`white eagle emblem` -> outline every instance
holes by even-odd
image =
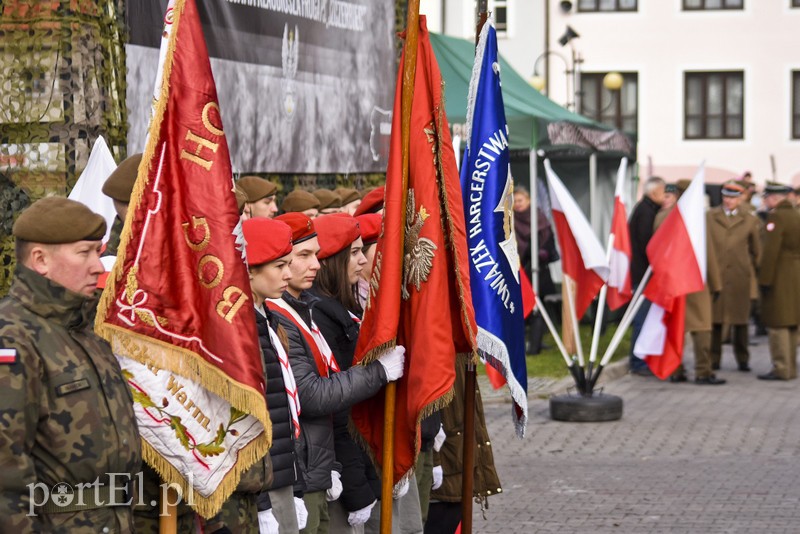
[[[409,189],[406,210],[404,250],[402,296],[405,301],[411,297],[407,286],[412,283],[418,292],[422,283],[427,281],[431,270],[435,252],[437,248],[436,244],[428,238],[420,237],[420,233],[426,220],[430,216],[422,205],[417,213],[415,206],[414,189]]]

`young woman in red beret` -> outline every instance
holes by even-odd
[[[363,310],[358,299],[358,282],[368,262],[363,252],[363,242],[358,222],[354,217],[344,214],[336,214],[317,218],[315,222],[320,249],[317,256],[321,265],[310,293],[319,299],[315,306],[314,319],[333,352],[340,369],[345,370],[352,366]],[[380,483],[376,472],[370,460],[363,451],[352,439],[347,428],[349,414],[349,410],[334,415],[336,458],[343,466],[342,478],[343,490],[340,500],[347,513],[347,522],[358,532],[368,531],[374,520],[373,508],[380,496]]]
[[[342,479],[351,480],[353,471],[350,461],[340,459],[342,438],[346,440],[360,458],[361,453],[347,431],[347,418],[350,406],[377,393],[382,386],[402,375],[403,359],[402,348],[396,353],[381,356],[378,361],[365,366],[342,368],[338,365],[333,352],[315,321],[323,315],[316,307],[320,300],[308,292],[321,266],[316,255],[322,251],[316,228],[318,219],[313,220],[301,213],[287,213],[276,218],[292,228],[293,250],[289,284],[281,299],[271,298],[266,302],[287,331],[290,360],[303,410],[300,416],[301,435],[297,445],[298,458],[303,466],[305,487],[304,499],[308,512],[308,521],[303,533],[332,532],[344,534],[363,531],[363,526],[349,524],[349,512],[365,509],[361,514],[369,518],[369,507],[376,501],[372,492],[365,500],[351,499],[351,494],[342,496]],[[329,226],[325,215],[321,224],[325,251],[330,251]],[[335,233],[349,226],[347,220],[338,218]],[[354,239],[343,233],[341,239]]]
[[[256,310],[257,331],[265,365],[267,401],[272,427],[272,445],[269,451],[273,474],[273,481],[258,497],[258,521],[262,532],[288,532],[297,533],[304,525],[306,512],[303,500],[294,496],[295,486],[302,483],[302,475],[296,458],[295,443],[300,435],[299,417],[301,409],[297,388],[288,358],[286,341],[287,334],[275,315],[263,304],[267,298],[279,298],[288,285],[291,274],[289,267],[292,255],[292,231],[285,223],[266,218],[255,218],[244,221],[242,228],[247,245],[246,250],[253,302]],[[248,478],[249,472],[243,477],[243,481]]]

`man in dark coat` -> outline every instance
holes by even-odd
[[[758,283],[762,293],[762,320],[768,331],[770,353],[774,369],[757,377],[761,380],[789,380],[797,377],[796,356],[798,340],[798,323],[800,323],[800,215],[786,199],[791,187],[769,181],[764,192],[764,202],[769,211],[766,220],[763,251],[759,269]]]
[[[630,268],[632,287],[636,288],[641,281],[649,265],[646,253],[646,248],[654,232],[654,225],[656,216],[664,199],[665,189],[665,181],[659,177],[651,177],[644,183],[644,197],[637,203],[632,212],[628,222],[630,236],[632,255]],[[645,300],[632,322],[631,351],[629,357],[630,372],[648,377],[652,374],[644,362],[633,354],[633,350],[651,303]]]

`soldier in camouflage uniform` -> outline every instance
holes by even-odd
[[[106,342],[93,334],[92,325],[96,302],[92,297],[98,277],[104,270],[98,256],[106,226],[104,220],[79,203],[61,198],[44,198],[22,213],[13,228],[18,266],[8,297],[0,301],[0,494],[0,532],[132,533],[132,503],[134,499],[131,482],[141,466],[140,439],[132,406],[132,398],[117,361]]]

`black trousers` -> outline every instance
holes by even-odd
[[[424,529],[424,534],[454,534],[461,521],[461,503],[439,502],[431,502],[429,508],[428,517]]]

